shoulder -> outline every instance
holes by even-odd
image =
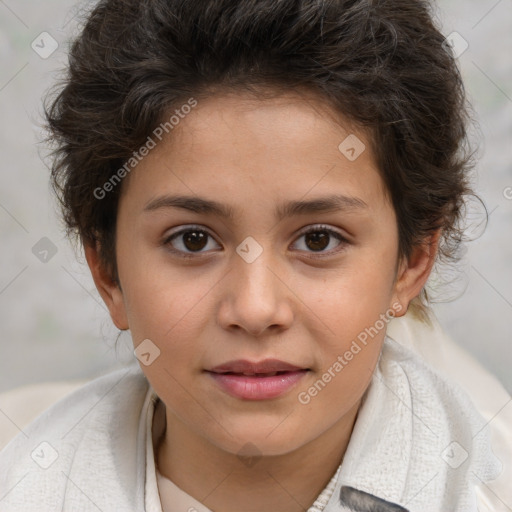
[[[110,478],[113,470],[120,457],[133,458],[135,442],[138,437],[140,417],[149,385],[139,367],[134,365],[108,374],[93,380],[66,395],[40,414],[27,426],[20,431],[0,452],[0,496],[8,494],[4,506],[12,500],[14,510],[23,504],[24,510],[57,510],[69,488],[66,476],[74,472],[77,479],[87,474],[94,475],[95,481]],[[44,500],[38,504],[37,499]]]
[[[509,484],[512,479],[512,398],[497,378],[485,369],[473,356],[457,345],[443,329],[434,316],[431,320],[431,326],[421,322],[409,315],[394,319],[388,329],[388,336],[397,342],[391,348],[398,365],[406,368],[413,360],[422,368],[421,379],[425,384],[434,382],[445,398],[441,407],[447,408],[453,422],[459,423],[460,428],[467,426],[468,422],[467,416],[470,409],[475,409],[481,419],[480,424],[489,432],[491,449],[503,467],[498,478],[479,484],[476,490],[480,512],[508,510],[503,504],[512,507],[512,490]],[[455,403],[448,398],[456,396]],[[453,415],[453,406],[458,412]],[[480,432],[480,426],[475,432]]]

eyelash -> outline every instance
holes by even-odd
[[[330,236],[334,236],[340,243],[336,249],[326,252],[317,252],[311,251],[309,258],[320,258],[332,255],[342,251],[350,242],[340,233],[325,225],[319,224],[310,227],[299,233],[297,239],[311,233],[326,231]],[[202,233],[206,233],[209,237],[214,238],[208,231],[201,226],[197,225],[191,225],[186,228],[178,231],[164,238],[162,245],[166,246],[169,251],[185,259],[195,258],[204,252],[186,252],[175,249],[171,246],[171,241],[188,232],[194,231],[198,231]]]

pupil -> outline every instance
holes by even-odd
[[[197,231],[190,231],[183,235],[185,245],[189,250],[194,251],[198,251],[202,249],[206,246],[207,234],[203,232]]]
[[[306,234],[306,245],[311,249],[317,251],[325,249],[328,245],[329,235],[326,231],[321,231],[317,232]]]

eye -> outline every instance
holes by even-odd
[[[165,238],[162,244],[168,247],[170,251],[186,258],[194,257],[194,254],[201,254],[215,248],[215,246],[220,247],[209,232],[200,226],[191,225],[186,228],[175,232]],[[303,246],[298,248],[307,252],[317,253],[321,256],[339,252],[349,243],[347,239],[337,231],[324,225],[319,225],[310,227],[299,235],[299,240],[304,237],[304,243],[298,244]],[[335,244],[334,249],[327,250],[331,245]]]
[[[193,257],[193,253],[204,253],[203,249],[208,248],[209,241],[213,241],[213,237],[204,229],[198,226],[190,226],[185,229],[182,229],[166,237],[162,245],[168,246],[171,252],[178,253],[184,257]]]
[[[310,227],[299,235],[299,239],[304,238],[304,241],[299,249],[309,252],[325,254],[337,253],[349,244],[348,240],[340,233],[324,225],[318,225]],[[336,244],[334,250],[332,250],[333,241]],[[325,250],[331,247],[331,250]]]

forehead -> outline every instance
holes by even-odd
[[[141,197],[154,199],[157,191],[163,188],[173,191],[221,196],[235,200],[238,193],[250,186],[254,195],[271,190],[278,197],[289,196],[302,197],[308,194],[333,193],[335,188],[344,195],[366,195],[365,202],[374,202],[379,198],[383,200],[386,193],[372,154],[367,133],[358,128],[314,95],[292,92],[262,99],[237,93],[218,95],[199,100],[196,107],[181,117],[178,123],[137,166],[122,187]]]
[[[231,93],[216,95],[199,100],[197,107],[183,119],[168,138],[179,144],[196,143],[204,147],[213,145],[228,149],[241,144],[248,151],[249,141],[255,152],[263,149],[274,154],[290,149],[298,153],[305,151],[312,153],[313,148],[320,150],[322,146],[332,145],[333,141],[326,137],[327,133],[341,139],[357,131],[361,138],[367,138],[367,134],[333,109],[330,105],[315,94],[298,90],[294,91],[277,93],[271,96],[257,97],[253,94]]]

